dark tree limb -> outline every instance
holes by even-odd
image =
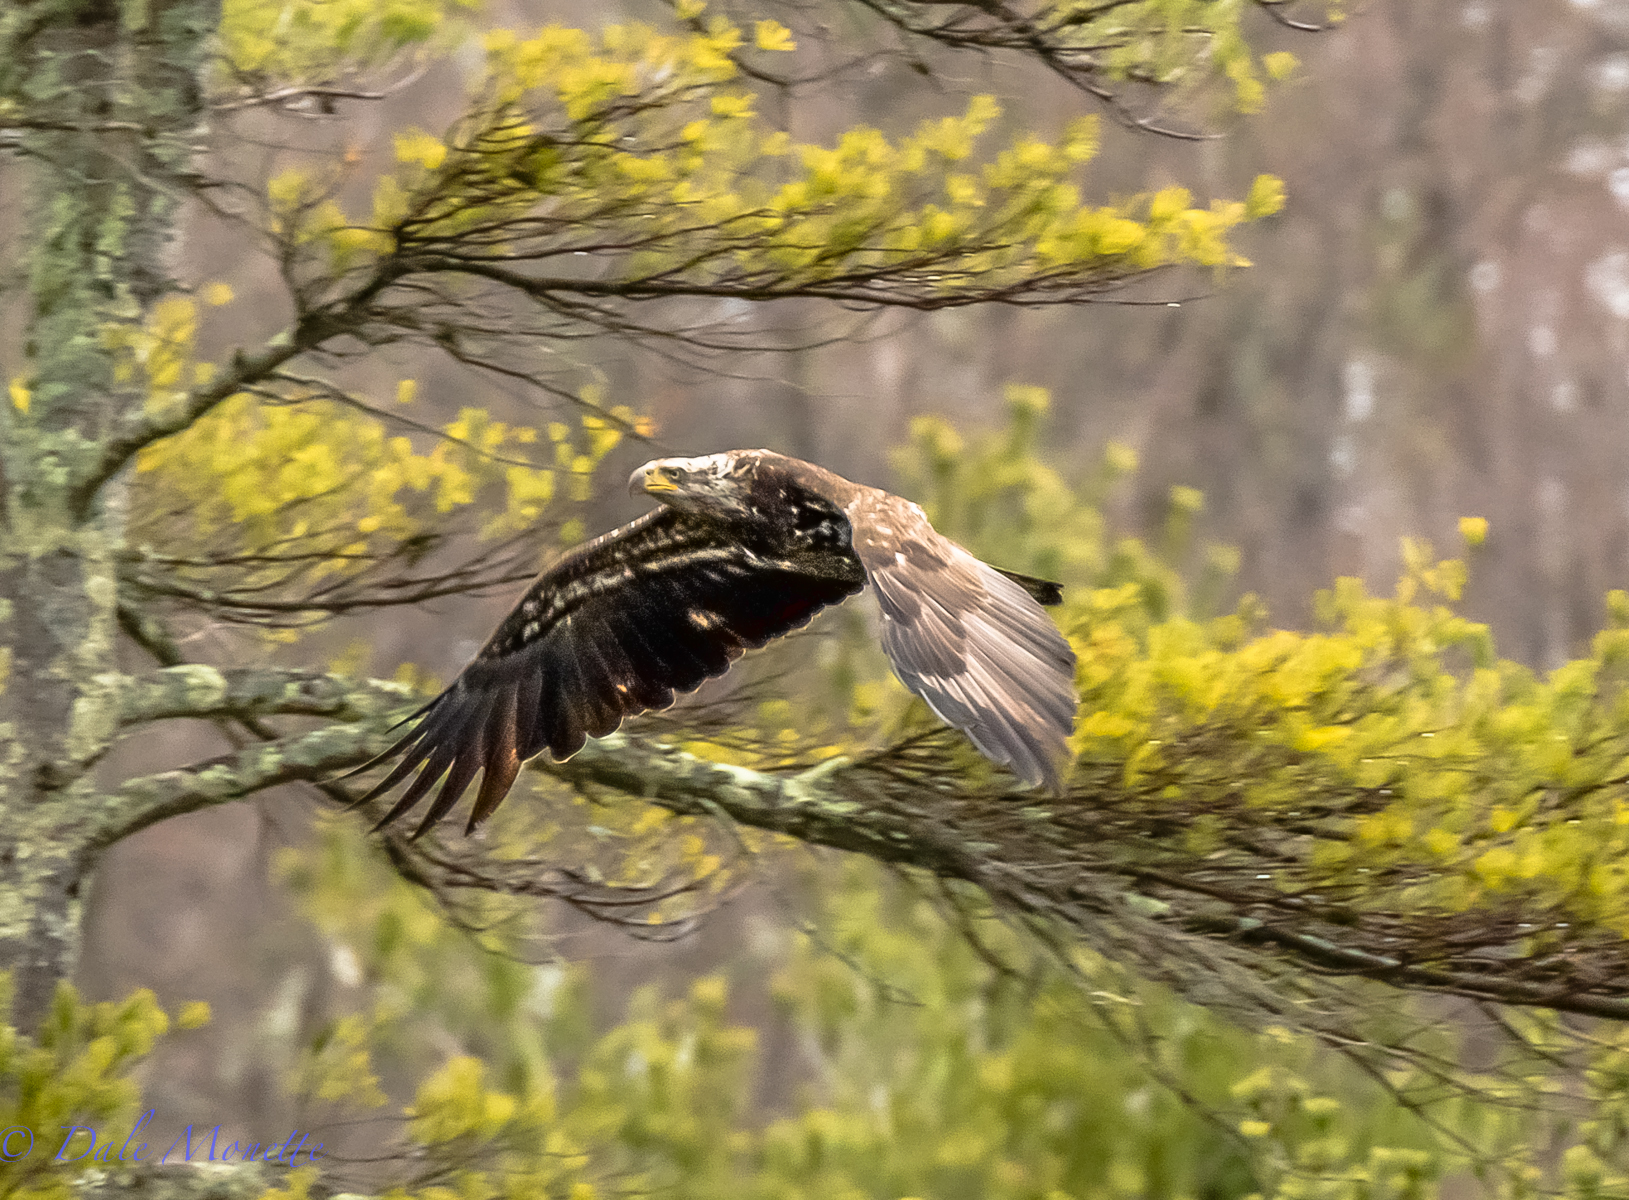
[[[1129,128],[1181,140],[1204,140],[1214,135],[1173,128],[1135,111],[1124,96],[1128,83],[1170,91],[1178,84],[1146,73],[1117,74],[1112,65],[1114,52],[1147,35],[1146,28],[1096,24],[1144,0],[1109,0],[1072,8],[1040,0],[851,0],[909,38],[958,51],[1013,52],[1034,60],[1072,87],[1101,104],[1115,121]],[[1280,25],[1302,32],[1321,32],[1324,26],[1290,17],[1287,11],[1299,0],[1254,0],[1255,5]],[[1207,35],[1209,30],[1193,30],[1195,36]]]
[[[171,404],[156,408],[136,406],[124,411],[87,466],[77,473],[72,496],[77,507],[84,510],[107,482],[120,472],[143,448],[163,438],[182,432],[230,397],[273,376],[286,363],[363,327],[371,305],[399,276],[397,264],[387,258],[366,280],[333,301],[316,307],[305,306],[296,293],[298,316],[294,324],[271,338],[253,352],[236,351],[227,367]]]
[[[260,380],[307,348],[286,330],[252,354],[237,353],[228,367],[208,383],[189,392],[181,401],[162,409],[150,410],[138,407],[125,412],[88,467],[81,474],[75,492],[77,505],[84,507],[99,490],[146,446],[186,429],[212,409],[248,385]]]

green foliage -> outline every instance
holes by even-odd
[[[1109,445],[1097,469],[1079,485],[1071,486],[1043,458],[1050,394],[1039,387],[1008,385],[1005,394],[1007,419],[1003,430],[967,438],[943,419],[926,415],[912,420],[909,443],[893,456],[903,492],[920,501],[935,528],[1003,566],[1102,590],[1130,586],[1150,615],[1163,616],[1182,604],[1183,586],[1179,572],[1135,538],[1113,539],[1100,509],[1114,483],[1136,468],[1136,453],[1126,446]]]
[[[818,1067],[804,1093],[802,1112],[766,1130],[763,1161],[780,1183],[771,1195],[990,1197],[1243,1195],[1254,1179],[1244,1144],[1225,1127],[1160,1084],[1160,1072],[1171,1071],[1204,1103],[1224,1102],[1227,1082],[1249,1067],[1250,1044],[1196,1010],[1126,981],[1101,963],[1082,961],[1086,987],[1056,972],[999,927],[975,919],[983,956],[937,906],[895,884],[883,884],[871,868],[850,867],[823,907],[831,954],[801,936],[776,982],[776,995],[810,1044]],[[1136,1047],[1151,1028],[1159,1031],[1157,1046]],[[995,959],[1006,961],[1009,975],[991,969]]]
[[[502,30],[487,36],[488,72],[466,117],[444,139],[415,129],[395,139],[401,170],[378,181],[367,216],[351,213],[333,197],[339,179],[299,168],[272,181],[269,197],[273,232],[303,253],[302,276],[330,290],[388,269],[458,271],[546,297],[581,290],[637,298],[703,290],[760,299],[793,294],[928,305],[966,301],[1014,286],[1058,297],[1173,262],[1217,268],[1244,263],[1228,240],[1237,224],[1272,211],[1276,182],[1260,181],[1250,203],[1225,201],[1198,208],[1181,187],[1104,206],[1083,204],[1073,176],[1097,151],[1097,121],[1081,117],[1055,145],[1023,134],[979,163],[974,148],[1001,115],[993,97],[974,96],[961,116],[929,121],[897,141],[864,127],[848,130],[834,146],[798,145],[760,119],[736,63],[744,32],[721,17],[677,35],[643,24],[612,25],[596,38],[577,28],[549,27],[530,39]],[[570,254],[589,258],[593,279],[557,266]]]
[[[365,839],[355,820],[327,822],[314,849],[282,851],[276,872],[305,902],[309,914],[366,986],[366,1004],[338,1014],[320,1030],[299,1067],[298,1091],[319,1100],[347,1101],[346,1087],[359,1080],[371,1103],[377,1066],[368,1052],[381,1046],[391,1054],[393,1084],[428,1073],[440,1060],[441,1052],[410,1041],[420,1027],[440,1027],[471,1052],[480,1054],[497,1085],[522,1091],[546,1085],[549,1070],[530,1023],[536,1014],[533,978],[526,968],[499,955],[473,953],[469,937],[449,923],[423,892],[403,882]],[[471,927],[495,929],[499,945],[525,912],[516,901],[481,894],[462,913]]]
[[[540,431],[493,420],[485,410],[464,408],[455,420],[440,425],[434,443],[422,454],[408,436],[393,435],[388,419],[357,413],[324,398],[269,405],[239,394],[183,433],[150,447],[138,460],[147,511],[171,520],[187,514],[186,540],[200,546],[230,535],[243,548],[299,543],[306,554],[325,553],[335,565],[421,536],[434,518],[474,504],[482,492],[495,492],[499,505],[481,525],[485,537],[509,533],[538,524],[556,495],[556,478],[587,478],[621,435],[602,418],[587,416],[579,432],[557,421],[546,435],[554,441],[549,466],[535,466]],[[580,486],[571,484],[571,499],[583,499]]]
[[[1520,909],[1533,951],[1582,924],[1629,933],[1629,897],[1621,868],[1628,822],[1620,781],[1629,751],[1621,732],[1629,707],[1622,666],[1629,644],[1621,628],[1600,634],[1592,657],[1569,664],[1544,679],[1496,656],[1488,629],[1456,615],[1448,605],[1462,586],[1465,568],[1457,562],[1432,563],[1428,547],[1408,546],[1409,573],[1392,599],[1368,596],[1357,580],[1343,580],[1319,601],[1320,632],[1248,635],[1251,622],[1237,614],[1202,623],[1177,615],[1153,622],[1137,597],[1121,589],[1098,589],[1076,601],[1069,614],[1080,647],[1083,712],[1076,743],[1084,763],[1114,764],[1126,788],[1149,791],[1151,803],[1195,805],[1223,820],[1258,818],[1298,825],[1313,797],[1320,813],[1304,852],[1272,874],[1280,893],[1338,894],[1360,907],[1443,914]],[[1232,765],[1218,778],[1216,758],[1196,759],[1183,749],[1202,736]]]
[[[1244,19],[1270,0],[1128,0],[1106,4],[1098,0],[1046,0],[1018,5],[973,5],[944,22],[932,9],[904,0],[864,0],[865,6],[901,28],[926,39],[959,48],[1019,50],[1042,56],[1057,73],[1110,103],[1125,103],[1128,82],[1160,90],[1166,109],[1190,114],[1207,108],[1249,113],[1261,110],[1269,82],[1290,78],[1298,63],[1293,55],[1283,50],[1258,57],[1246,37]],[[1345,10],[1341,0],[1304,5],[1303,16],[1338,23]],[[675,5],[682,11],[700,8],[688,2]]]
[[[1254,6],[1244,2],[1216,4],[1198,0],[1149,0],[1106,9],[1088,2],[1058,3],[1055,21],[1072,26],[1068,38],[1082,45],[1112,45],[1107,61],[1110,79],[1133,79],[1172,86],[1192,94],[1220,82],[1237,112],[1258,113],[1265,103],[1268,82],[1288,78],[1296,66],[1294,56],[1282,51],[1257,58],[1241,29],[1241,19]],[[1341,5],[1326,5],[1330,18],[1339,19]],[[1096,19],[1081,19],[1074,14],[1092,14]]]
[[[217,84],[224,91],[251,80],[274,80],[285,85],[333,83],[385,62],[409,49],[438,41],[448,46],[456,37],[468,34],[467,21],[479,7],[479,0],[224,0],[221,16],[222,59]]]
[[[150,445],[137,459],[144,482],[143,505],[192,522],[169,535],[202,546],[230,530],[242,546],[260,549],[297,541],[307,553],[326,553],[337,562],[369,551],[371,540],[398,543],[423,533],[427,513],[410,513],[412,497],[422,498],[438,516],[471,504],[482,491],[500,491],[503,508],[488,517],[482,534],[489,537],[537,524],[555,495],[557,476],[582,479],[568,487],[574,499],[584,499],[584,482],[636,420],[626,407],[596,414],[598,389],[584,389],[580,431],[556,421],[545,431],[496,421],[483,409],[463,408],[455,420],[433,428],[419,426],[402,408],[388,414],[317,379],[267,397],[239,392],[180,433]],[[189,385],[208,382],[217,367],[194,358],[198,313],[193,300],[174,296],[158,304],[140,327],[110,326],[105,336],[118,356],[120,380],[142,378],[149,408],[161,411],[182,401]],[[407,436],[391,436],[393,422],[422,428],[434,442],[421,454]],[[400,406],[411,406],[417,394],[413,380],[403,380],[395,396]],[[212,303],[229,303],[230,290],[219,284]],[[530,457],[552,442],[545,467]]]
[[[1036,455],[1045,394],[1015,387],[1006,431],[969,442],[941,422],[920,418],[899,465],[937,525],[1004,564],[1055,576],[1070,584],[1060,618],[1078,653],[1081,714],[1075,737],[1082,804],[1178,821],[1188,835],[1129,842],[1108,852],[1123,868],[1198,873],[1241,896],[1260,891],[1308,905],[1308,915],[1348,928],[1363,914],[1405,914],[1415,937],[1358,943],[1377,954],[1442,961],[1441,936],[1478,942],[1524,963],[1591,944],[1604,972],[1629,928],[1629,798],[1623,782],[1629,762],[1629,598],[1613,593],[1614,625],[1596,638],[1592,654],[1543,677],[1497,656],[1490,631],[1453,611],[1467,572],[1460,561],[1437,561],[1424,543],[1405,542],[1406,573],[1391,598],[1369,595],[1358,580],[1344,579],[1317,600],[1318,628],[1309,634],[1267,629],[1253,599],[1221,617],[1201,618],[1169,561],[1184,550],[1198,494],[1178,490],[1162,554],[1130,540],[1109,545],[1090,484],[1071,490]],[[1475,544],[1487,536],[1486,522],[1467,518],[1464,535]],[[1230,563],[1225,551],[1206,555],[1218,577]]]
[[[398,1195],[568,1196],[576,1200],[662,1191],[683,1200],[799,1200],[830,1196],[983,1199],[1435,1200],[1454,1176],[1480,1175],[1488,1196],[1516,1200],[1542,1189],[1575,1200],[1621,1194],[1629,1099],[1629,1039],[1601,1038],[1584,1067],[1598,1105],[1584,1121],[1566,1118],[1552,1059],[1523,1079],[1486,1080],[1492,1105],[1463,1095],[1434,1105],[1431,1125],[1364,1076],[1281,1028],[1250,1036],[1086,954],[1068,972],[974,908],[933,898],[855,858],[819,897],[818,936],[779,935],[734,967],[740,982],[705,977],[674,1000],[642,989],[608,1028],[579,968],[528,967],[453,933],[396,877],[373,902],[336,911],[331,902],[358,899],[376,878],[345,892],[330,848],[326,869],[292,876],[329,933],[353,940],[372,994],[390,979],[418,979],[422,1011],[371,1027],[362,1040],[389,1057],[419,1058],[449,1040],[480,1049],[481,1058],[455,1054],[428,1071],[409,1106]],[[6,1031],[0,1046],[0,1128],[130,1124],[137,1094],[127,1075],[169,1023],[146,992],[119,1004],[83,1005],[66,988],[37,1040]],[[756,1032],[731,1020],[731,1008],[752,1003],[767,973],[791,1057],[776,1062],[776,1091],[794,1098],[762,1113],[749,1100],[764,1083]],[[0,1196],[67,1197],[74,1172],[38,1153],[0,1167]],[[1549,1055],[1565,1049],[1565,1030],[1541,1020],[1517,1023],[1526,1040]],[[416,906],[420,935],[403,939],[390,931]],[[1543,1166],[1553,1138],[1566,1148],[1556,1171]],[[302,1195],[312,1179],[292,1177],[285,1194]],[[1447,1027],[1438,1033],[1446,1055],[1459,1054]],[[513,948],[517,925],[498,939]]]
[[[147,446],[138,457],[128,538],[140,551],[148,584],[159,593],[221,599],[234,592],[291,601],[392,561],[414,561],[455,532],[472,532],[484,542],[553,528],[566,541],[577,535],[564,513],[591,494],[594,471],[628,431],[646,428],[624,405],[605,409],[593,384],[582,390],[575,422],[553,421],[542,429],[498,421],[483,409],[463,407],[454,420],[430,425],[412,417],[416,386],[403,379],[388,410],[317,379],[300,379],[273,391],[236,393],[179,433]],[[103,338],[114,352],[120,381],[141,383],[150,409],[159,412],[184,402],[188,387],[207,382],[218,368],[193,354],[200,310],[191,298],[172,297],[158,304],[141,325],[106,327]],[[231,301],[224,285],[206,290],[215,306]],[[13,386],[13,403],[26,409],[27,389]]]
[[[936,897],[854,858],[818,887],[816,933],[754,937],[755,951],[728,965],[736,981],[708,976],[671,1000],[643,988],[617,1017],[595,1006],[584,968],[526,967],[458,938],[411,942],[377,935],[399,902],[421,903],[400,881],[382,882],[382,899],[333,889],[330,871],[296,876],[325,929],[359,947],[369,980],[420,979],[420,1015],[380,1042],[393,1055],[471,1036],[464,1010],[481,1009],[480,1058],[452,1057],[428,1075],[410,1109],[411,1162],[429,1160],[428,1178],[488,1194],[666,1194],[700,1200],[904,1197],[1010,1200],[1201,1198],[1216,1200],[1433,1200],[1468,1171],[1484,1178],[1487,1197],[1526,1197],[1540,1183],[1576,1200],[1621,1189],[1628,1074],[1621,1040],[1603,1039],[1589,1057],[1594,1113],[1581,1123],[1565,1118],[1553,1058],[1526,1057],[1523,1071],[1483,1077],[1484,1098],[1439,1095],[1425,1120],[1371,1078],[1280,1026],[1249,1035],[1092,955],[1079,954],[1067,969],[981,912],[971,893]],[[772,1064],[758,1052],[758,1032],[731,1019],[732,1010],[761,1008],[764,976],[780,1016],[772,1023],[783,1052]],[[1564,1031],[1551,1021],[1516,1024],[1529,1044],[1548,1056],[1564,1051]],[[1391,1072],[1386,1084],[1404,1095],[1432,1076],[1427,1066]],[[1460,1055],[1454,1027],[1437,1029],[1439,1062]],[[1543,1166],[1552,1138],[1569,1147],[1559,1174]],[[493,947],[514,949],[522,927],[508,922]],[[403,1180],[408,1195],[441,1195],[424,1181]],[[751,1099],[767,1090],[782,1098],[766,1111]]]
[[[63,983],[41,1028],[32,1037],[0,1023],[0,1135],[0,1198],[10,1200],[65,1200],[72,1195],[73,1161],[82,1158],[84,1166],[117,1163],[124,1146],[112,1131],[127,1132],[137,1125],[140,1090],[129,1074],[169,1029],[170,1020],[149,990],[137,990],[120,1003],[82,1003],[72,985]],[[184,1030],[208,1022],[208,1006],[195,1003],[184,1007],[178,1021]],[[10,1012],[11,993],[8,979],[0,975],[0,1012]],[[97,1130],[95,1141],[82,1132],[67,1140],[76,1125]]]
[[[824,903],[839,961],[802,937],[779,943],[774,964],[737,964],[742,971],[776,970],[774,996],[812,1058],[803,1059],[804,1094],[791,1114],[765,1120],[748,1106],[758,1066],[755,1032],[729,1022],[725,980],[702,979],[681,999],[664,1002],[649,988],[634,995],[622,1022],[596,1032],[581,969],[525,968],[503,958],[488,962],[467,940],[433,935],[440,922],[403,883],[380,876],[353,888],[337,888],[340,870],[297,868],[292,876],[326,929],[358,946],[369,980],[418,979],[414,1021],[396,1034],[432,1042],[426,1017],[469,1045],[470,1025],[460,1013],[530,990],[524,1018],[479,1021],[484,1070],[472,1059],[451,1059],[418,1089],[412,1137],[448,1162],[483,1163],[483,1185],[516,1192],[508,1177],[527,1179],[545,1163],[575,1163],[580,1187],[614,1180],[613,1193],[661,1190],[694,1197],[1157,1195],[1197,1194],[1198,1179],[1232,1180],[1228,1195],[1241,1195],[1250,1178],[1242,1144],[1164,1091],[1072,983],[1058,977],[1003,979],[928,904],[903,897],[856,861]],[[1245,1046],[1229,1047],[1225,1027],[1165,998],[1157,1015],[1140,1011],[1143,1001],[1114,996],[1116,1014],[1160,1025],[1171,1064],[1205,1065],[1214,1099],[1251,1065]],[[360,846],[351,830],[334,829],[325,854],[352,853]],[[396,938],[403,904],[428,938]],[[543,1064],[523,1073],[506,1066],[535,1055]]]

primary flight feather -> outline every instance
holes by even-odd
[[[1029,782],[1059,793],[1076,706],[1073,651],[1041,607],[1061,600],[1059,585],[993,568],[934,530],[918,505],[796,459],[763,450],[738,450],[703,457],[654,460],[632,473],[629,490],[657,498],[661,507],[570,552],[542,573],[455,682],[420,711],[408,735],[360,770],[401,758],[364,802],[415,776],[380,824],[389,824],[413,808],[446,776],[414,834],[417,838],[447,814],[479,773],[483,778],[466,828],[485,820],[506,795],[525,760],[545,750],[562,760],[638,712],[662,708],[728,668],[743,652],[804,625],[820,610],[872,585],[882,609],[882,645],[900,679],[987,756]]]

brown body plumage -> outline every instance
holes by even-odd
[[[901,680],[992,760],[1008,765],[1024,780],[1059,791],[1075,711],[1074,654],[1040,606],[1060,600],[1058,585],[992,568],[932,529],[918,505],[787,456],[756,450],[652,462],[634,473],[629,487],[659,499],[664,506],[569,553],[542,574],[454,683],[417,714],[415,728],[367,767],[402,756],[365,800],[384,793],[419,771],[381,824],[407,813],[445,774],[446,780],[414,834],[422,834],[450,810],[480,771],[484,775],[467,827],[484,820],[510,789],[523,761],[545,750],[562,760],[635,713],[665,707],[744,653],[807,623],[816,612],[872,584],[882,609],[884,648]]]

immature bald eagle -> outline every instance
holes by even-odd
[[[990,567],[932,529],[919,506],[884,491],[856,484],[811,464],[762,449],[650,462],[633,473],[629,490],[658,498],[663,506],[568,553],[540,576],[452,685],[418,712],[416,727],[362,770],[401,755],[401,760],[363,800],[379,796],[420,770],[380,825],[411,810],[444,774],[447,779],[414,833],[421,836],[452,808],[480,770],[485,773],[466,829],[486,819],[510,789],[523,761],[546,749],[559,761],[615,729],[626,715],[666,707],[749,650],[805,624],[821,609],[872,585],[882,607],[883,647],[900,679],[995,762],[1009,765],[1023,780],[1058,791],[1076,706],[1073,651],[1039,605],[1060,602],[1059,585]]]

